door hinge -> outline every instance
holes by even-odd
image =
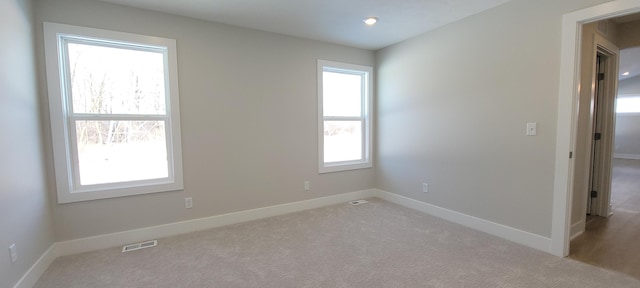
[[[591,191],[591,198],[595,198],[598,197],[598,192],[596,191]]]
[[[572,159],[573,152],[570,152],[569,155],[569,159]]]
[[[594,141],[602,140],[601,139],[602,136],[601,133],[595,133],[594,136]]]
[[[605,74],[603,73],[599,73],[598,76],[598,80],[600,81],[605,79]]]

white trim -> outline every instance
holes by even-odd
[[[614,158],[619,159],[625,159],[636,160],[640,160],[640,155],[636,154],[624,154],[616,153],[615,155],[614,153]]]
[[[551,241],[549,238],[472,216],[378,189],[370,189],[320,198],[237,212],[155,226],[132,230],[66,241],[56,243],[58,256],[64,256],[113,247],[151,239],[156,239],[240,223],[291,213],[372,197],[377,197],[387,201],[437,217],[480,231],[536,249],[548,252]]]
[[[556,153],[551,243],[550,252],[558,256],[567,256],[569,252],[571,208],[574,174],[574,161],[568,157],[570,152],[575,152],[575,138],[577,122],[578,85],[579,81],[581,36],[581,25],[585,23],[628,14],[640,11],[640,0],[618,0],[565,14],[563,18],[561,58],[556,143]]]
[[[54,243],[44,253],[30,268],[20,279],[13,287],[16,288],[29,288],[34,286],[35,284],[51,264],[58,256],[56,250],[56,244]]]
[[[570,239],[572,240],[584,233],[585,231],[586,226],[585,219],[581,219],[581,220],[571,226]]]
[[[115,247],[141,241],[161,238],[235,224],[337,204],[365,198],[375,197],[440,218],[483,232],[533,248],[547,252],[550,245],[551,239],[538,235],[447,209],[423,202],[377,189],[371,189],[307,200],[225,214],[137,229],[54,243],[40,258],[17,283],[13,288],[21,288],[32,287],[38,280],[54,260],[58,257]]]
[[[161,238],[245,222],[317,208],[342,203],[347,203],[354,200],[373,197],[377,194],[375,190],[363,190],[359,191],[313,199],[254,209],[220,215],[185,221],[102,235],[53,243],[48,249],[32,266],[12,288],[32,288],[54,260],[58,257],[110,248],[150,239]]]
[[[420,201],[381,190],[376,189],[376,196],[387,201],[409,208],[455,223],[511,241],[520,244],[549,253],[549,248],[552,240],[549,238],[511,227],[458,212]]]
[[[363,190],[354,192],[284,204],[207,217],[132,230],[84,238],[65,241],[57,243],[57,248],[58,256],[62,256],[75,254],[119,246],[131,243],[161,238],[198,231],[234,224],[302,211],[341,203],[345,203],[350,201],[374,196],[374,191],[370,190]]]

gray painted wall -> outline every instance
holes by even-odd
[[[635,94],[640,95],[640,76],[636,76],[636,77],[626,79],[618,82],[618,95],[624,96],[630,94]],[[636,60],[640,62],[640,59]]]
[[[562,14],[605,2],[600,0],[540,1],[515,0],[506,4],[377,52],[378,83],[376,184],[377,188],[547,237],[551,235],[552,203],[554,173],[556,124]],[[538,122],[538,136],[525,136],[526,122]],[[430,192],[426,194],[421,191],[421,182],[430,183]]]
[[[374,170],[370,169],[319,175],[317,165],[317,106],[316,61],[322,59],[365,65],[374,65],[375,55],[370,51],[224,25],[94,1],[64,0],[40,0],[35,3],[39,72],[44,78],[42,23],[46,21],[177,39],[185,191],[81,202],[61,205],[53,203],[56,237],[60,241],[104,234],[298,201],[366,189],[374,187]],[[189,210],[184,208],[184,197],[193,197],[194,208]],[[305,179],[311,182],[311,191],[302,191]],[[50,138],[45,142],[50,151]],[[44,79],[39,83],[45,87]]]
[[[614,155],[630,157],[640,157],[640,114],[634,113],[632,114],[618,114],[616,118],[616,122]],[[630,94],[640,95],[640,75],[632,78],[626,79],[619,82],[619,87],[618,92],[620,98]]]
[[[29,0],[0,1],[0,38],[4,40],[0,46],[0,118],[0,208],[0,287],[12,287],[50,246],[54,242],[53,227],[48,199],[47,184],[44,170],[40,112],[34,58],[32,22],[32,7]],[[19,260],[15,263],[11,263],[8,248],[12,243],[16,244]]]
[[[620,40],[617,46],[621,49],[640,46],[640,21],[637,20],[630,22],[618,24]]]
[[[616,116],[616,127],[614,157],[640,159],[640,115]]]

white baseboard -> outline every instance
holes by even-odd
[[[54,242],[45,252],[31,267],[23,276],[14,286],[14,288],[29,288],[33,287],[38,280],[47,269],[50,265],[57,257],[56,249],[56,245]]]
[[[621,159],[627,159],[636,160],[640,160],[640,155],[636,154],[622,154],[616,153],[615,155],[614,153],[614,158]]]
[[[585,230],[586,224],[584,219],[583,219],[578,222],[571,225],[570,235],[570,239],[572,240],[577,237],[581,235]]]
[[[198,231],[234,224],[316,208],[374,196],[374,190],[363,190],[354,192],[325,197],[255,209],[185,221],[114,233],[84,238],[65,241],[56,243],[56,249],[58,256],[64,256],[114,247],[147,240],[161,238]]]
[[[40,258],[17,283],[13,288],[27,288],[33,286],[52,262],[58,257],[109,248],[147,240],[161,238],[203,230],[260,219],[302,211],[364,198],[375,197],[435,216],[458,224],[540,250],[549,252],[551,239],[538,235],[447,209],[381,190],[371,189],[290,203],[191,220],[114,233],[54,243]]]
[[[322,207],[375,196],[375,190],[364,190],[354,192],[307,200],[260,208],[196,219],[114,233],[54,243],[36,262],[12,288],[31,288],[38,280],[54,260],[58,257],[109,248],[150,239],[161,238],[203,230],[239,223]]]
[[[375,195],[380,198],[390,202],[398,204],[440,218],[480,231],[505,239],[539,250],[550,253],[551,239],[547,237],[542,236],[507,226],[451,210],[413,199],[377,189]]]

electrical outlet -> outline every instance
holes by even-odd
[[[428,193],[429,191],[429,184],[427,183],[423,183],[422,186],[422,192],[424,193]]]
[[[189,197],[185,198],[185,208],[187,209],[191,209],[193,206],[193,201],[192,197]]]
[[[11,259],[11,263],[15,263],[18,259],[17,251],[16,248],[16,244],[14,243],[9,246],[10,255]]]
[[[304,184],[304,189],[305,191],[309,191],[310,189],[310,183],[309,181],[305,181]]]

